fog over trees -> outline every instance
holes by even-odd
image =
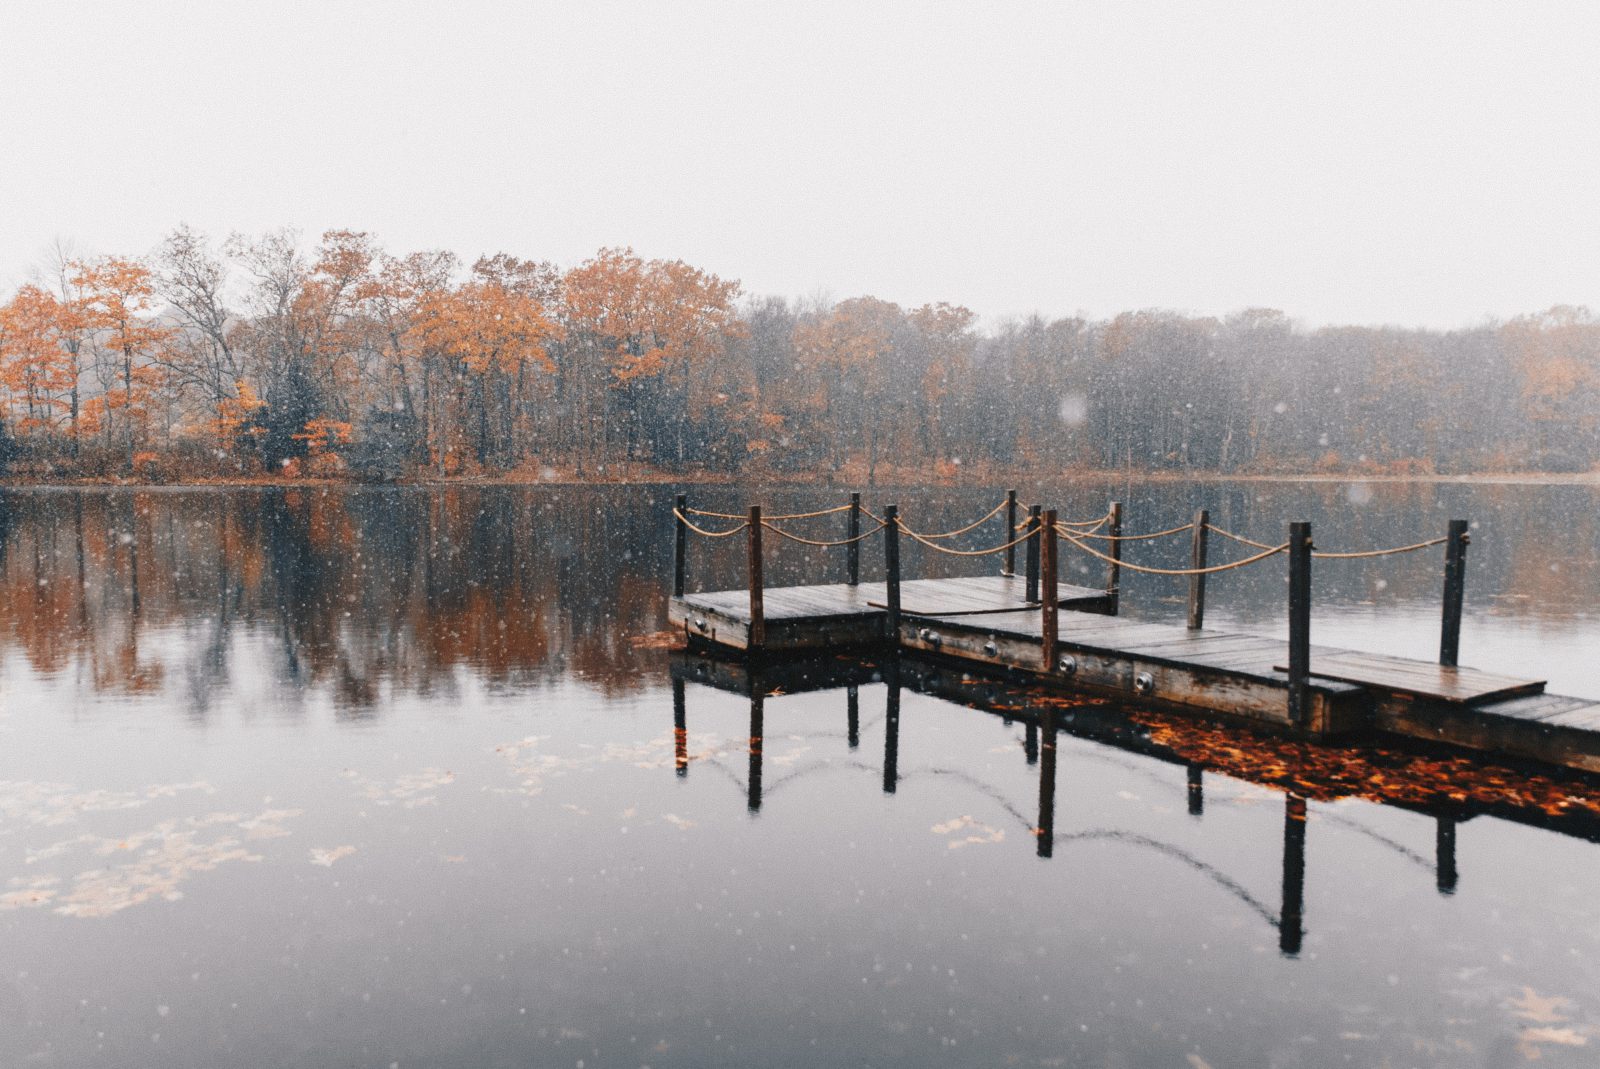
[[[1424,473],[1591,470],[1600,464],[1600,322],[1585,308],[1564,307],[1451,331],[1332,326],[1306,330],[1277,310],[1251,309],[1220,318],[1138,309],[1104,320],[1030,318],[979,330],[973,312],[946,302],[908,308],[869,296],[800,302],[743,294],[738,283],[685,263],[610,248],[571,268],[499,253],[467,264],[448,251],[390,254],[368,233],[331,230],[309,249],[289,230],[216,242],[180,226],[148,257],[79,257],[62,248],[0,306],[0,466],[19,478],[131,477],[148,480],[281,474],[372,479],[483,475],[608,477],[639,471],[878,475],[1081,469],[1145,471]]]

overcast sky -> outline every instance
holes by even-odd
[[[374,231],[393,252],[445,246],[467,257],[500,250],[572,265],[607,244],[696,263],[759,293],[963,302],[987,318],[1164,307],[1208,314],[1268,305],[1307,321],[1458,326],[1569,303],[1600,305],[1600,3],[1180,3],[672,2],[161,2],[10,3],[0,34],[0,285],[18,283],[58,235],[91,252],[146,252],[179,220],[211,233],[344,227]]]

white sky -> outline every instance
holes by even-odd
[[[16,0],[0,20],[0,287],[21,281],[57,235],[93,252],[147,252],[179,220],[211,233],[341,227],[375,231],[391,251],[446,246],[467,257],[500,250],[572,265],[606,244],[630,244],[647,256],[681,257],[762,293],[963,302],[988,318],[1161,307],[1208,313],[1271,305],[1306,321],[1457,326],[1571,302],[1600,307],[1600,3],[1448,2],[1075,3],[789,2],[528,3],[437,0],[421,3]]]

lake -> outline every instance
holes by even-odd
[[[607,487],[8,490],[0,507],[0,1064],[55,1066],[981,1066],[1232,1067],[1594,1065],[1600,1058],[1600,825],[1593,782],[1527,768],[1486,768],[1458,811],[1422,775],[1450,754],[1304,747],[1100,701],[1078,702],[905,666],[844,664],[836,687],[749,699],[741,671],[666,649],[672,486]],[[1461,663],[1549,680],[1551,690],[1600,699],[1600,491],[1585,486],[1257,482],[1069,484],[1029,492],[1074,519],[1123,499],[1130,533],[1182,525],[1203,505],[1221,527],[1276,543],[1287,520],[1311,520],[1319,549],[1367,549],[1436,537],[1453,516],[1473,521]],[[1427,658],[1437,654],[1440,549],[1380,560],[1317,562],[1313,641]],[[1207,626],[1282,635],[1287,585],[1281,562],[1212,577]],[[955,527],[993,506],[997,490],[875,489],[868,503],[897,502],[922,530]],[[843,494],[821,489],[691,487],[694,504],[718,510],[827,507]],[[1125,574],[1123,613],[1162,621],[1183,618],[1183,580]],[[740,586],[744,549],[739,538],[690,544],[690,588]],[[770,584],[842,578],[840,551],[768,545]],[[992,562],[926,556],[906,545],[907,575],[984,574]],[[1187,544],[1133,543],[1134,562],[1182,565]],[[1099,585],[1104,567],[1066,555],[1064,580]],[[1021,713],[1048,706],[1060,729],[1052,741]],[[870,543],[863,577],[882,569]]]

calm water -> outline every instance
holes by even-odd
[[[0,511],[0,1066],[396,1066],[1017,1065],[1134,1067],[1595,1065],[1600,1062],[1600,848],[1596,823],[1501,803],[1486,813],[1283,790],[1248,734],[1153,734],[1142,714],[1099,704],[1057,712],[1056,748],[1026,723],[939,696],[962,683],[912,667],[857,670],[854,686],[748,700],[739,675],[659,649],[670,540],[669,488],[606,489],[10,492]],[[1367,548],[1439,533],[1451,515],[1474,520],[1463,662],[1550,679],[1552,689],[1600,699],[1600,496],[1588,488],[1241,484],[1237,486],[1059,487],[1050,496],[1066,516],[1098,514],[1112,492],[1130,503],[1130,532],[1182,524],[1202,504],[1222,526],[1276,542],[1286,519],[1312,519],[1322,549]],[[1429,657],[1437,648],[1438,550],[1374,564],[1318,562],[1314,640]],[[1212,581],[1212,624],[1281,634],[1283,569],[1268,566]],[[932,530],[983,512],[993,495],[905,489],[877,493]],[[1179,582],[1129,577],[1124,612],[1174,620],[1183,612]],[[741,546],[694,547],[691,585],[737,585]],[[772,552],[772,582],[826,579],[839,564],[782,548]],[[924,560],[908,547],[908,569],[978,573],[985,565]],[[1533,780],[1544,797],[1592,796],[1590,784]],[[765,492],[773,507],[833,503],[815,492]],[[696,503],[732,510],[748,495],[706,488]],[[1182,550],[1142,543],[1131,559],[1172,564]],[[1019,712],[1039,699],[1002,693],[988,701]],[[1494,788],[1533,793],[1512,771]],[[1421,757],[1374,754],[1374,768]]]

